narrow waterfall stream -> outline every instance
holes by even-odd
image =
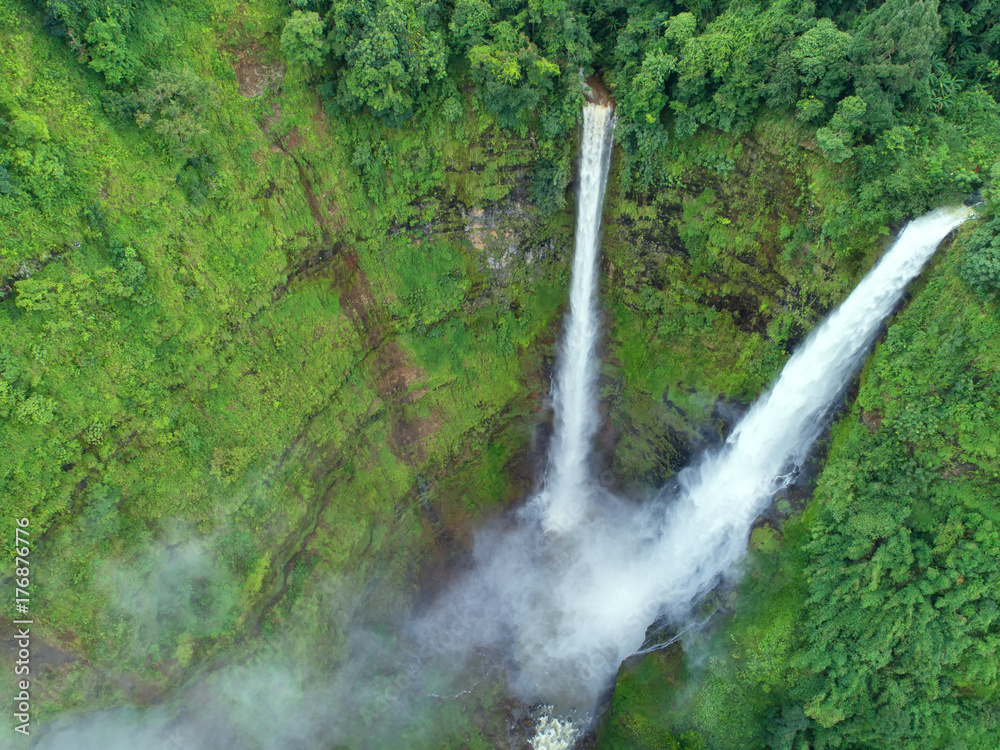
[[[555,410],[555,427],[550,453],[550,465],[543,491],[536,500],[543,509],[545,529],[564,532],[571,529],[581,520],[592,483],[589,461],[593,439],[599,424],[595,391],[598,365],[596,349],[600,328],[600,318],[597,307],[600,227],[604,196],[611,155],[614,121],[612,108],[608,105],[589,104],[584,108],[579,173],[579,191],[569,311],[565,327],[554,390]]]

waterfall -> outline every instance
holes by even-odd
[[[550,454],[550,463],[543,490],[535,501],[543,510],[545,530],[563,532],[573,528],[580,520],[585,510],[592,482],[589,460],[594,436],[599,425],[596,394],[597,364],[596,349],[600,327],[596,298],[601,217],[612,146],[614,119],[610,105],[588,103],[583,110],[583,134],[580,151],[578,204],[569,311],[563,337],[556,380],[554,386],[555,426]]]
[[[887,316],[893,312],[910,282],[918,275],[944,237],[973,213],[968,207],[937,210],[909,223],[889,251],[855,288],[846,301],[823,322],[789,360],[770,391],[758,399],[731,434],[722,450],[680,474],[681,493],[664,518],[662,535],[649,559],[660,573],[643,594],[668,607],[684,607],[701,594],[742,555],[752,523],[767,506],[775,492],[791,484],[810,449],[861,364]]]
[[[882,326],[942,239],[971,213],[967,208],[939,210],[909,223],[890,249],[839,308],[817,327],[790,359],[772,388],[753,405],[723,446],[681,472],[673,486],[647,504],[632,503],[607,493],[591,480],[585,463],[597,416],[593,388],[594,330],[579,344],[568,335],[563,370],[579,366],[580,373],[560,373],[557,407],[567,412],[557,423],[559,434],[543,494],[519,514],[514,525],[498,524],[480,531],[475,544],[476,565],[419,626],[443,643],[441,650],[463,652],[482,642],[510,649],[517,665],[512,687],[525,701],[552,704],[554,716],[586,718],[613,680],[621,661],[641,648],[648,625],[661,616],[679,625],[687,621],[697,600],[729,572],[744,553],[753,522],[780,489],[791,483]],[[593,287],[573,300],[583,300],[589,325],[593,325]],[[570,424],[581,426],[575,437],[567,433]]]
[[[891,248],[839,308],[822,323],[790,359],[770,391],[758,399],[722,447],[679,474],[679,488],[662,492],[657,501],[639,509],[603,498],[586,524],[575,532],[571,543],[547,560],[545,600],[533,614],[546,624],[529,623],[520,630],[538,646],[543,633],[549,640],[527,662],[536,683],[551,684],[550,672],[561,672],[566,690],[575,683],[577,695],[593,698],[597,689],[611,680],[621,661],[641,647],[647,626],[660,614],[681,623],[690,613],[693,603],[726,574],[744,553],[753,521],[767,506],[776,491],[790,484],[865,356],[884,321],[945,236],[972,213],[970,208],[937,210],[910,223]],[[583,686],[588,678],[597,685]],[[586,705],[578,696],[575,705]]]

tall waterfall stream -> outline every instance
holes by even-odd
[[[550,465],[543,490],[536,501],[544,510],[543,518],[546,529],[567,531],[577,523],[591,493],[592,477],[589,462],[593,440],[600,422],[596,407],[597,344],[600,333],[600,319],[597,302],[601,215],[612,146],[614,120],[611,106],[591,104],[584,109],[579,174],[579,192],[574,256],[570,294],[570,307],[565,328],[554,390],[555,410],[555,427],[550,454]]]

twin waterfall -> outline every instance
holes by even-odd
[[[596,301],[601,209],[610,156],[613,117],[609,107],[590,104],[585,107],[575,254],[569,310],[554,387],[555,429],[544,487],[521,514],[517,530],[481,536],[481,584],[490,589],[496,609],[504,609],[511,629],[520,671],[516,686],[525,697],[548,701],[564,712],[572,707],[586,715],[610,683],[621,661],[641,648],[647,627],[659,616],[680,626],[689,620],[695,602],[731,571],[745,550],[752,524],[778,491],[791,483],[866,355],[884,321],[945,236],[972,213],[965,207],[937,210],[909,223],[893,246],[840,307],[814,331],[789,360],[774,386],[753,405],[722,447],[681,472],[675,487],[643,506],[611,496],[594,482],[589,464],[594,435],[599,426],[596,391],[599,320]],[[542,740],[535,747],[555,747]]]

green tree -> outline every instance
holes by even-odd
[[[19,196],[45,210],[51,210],[55,202],[70,191],[72,181],[67,171],[66,156],[61,146],[51,140],[48,128],[43,118],[28,112],[14,112],[10,121],[0,119],[0,180],[0,193],[11,198]]]
[[[851,36],[837,28],[829,18],[823,18],[818,20],[815,26],[808,30],[798,38],[791,53],[798,65],[801,85],[804,92],[826,104],[837,99],[849,77],[847,56],[850,48]]]
[[[448,28],[452,46],[455,51],[464,52],[484,42],[489,28],[496,17],[494,6],[487,0],[456,0],[454,8]]]
[[[995,479],[999,455],[993,422],[1000,391],[997,369],[997,322],[986,303],[969,294],[953,274],[961,255],[955,255],[891,328],[867,370],[854,413],[844,424],[817,488],[805,576],[809,591],[802,632],[805,640],[793,691],[811,722],[804,731],[812,747],[889,747],[907,750],[948,747],[992,748],[996,737],[996,699],[1000,685],[996,651],[1000,646],[1000,536],[995,498]],[[978,244],[973,232],[968,249]]]
[[[89,67],[103,74],[108,84],[112,86],[131,85],[141,73],[143,67],[130,41],[140,9],[140,3],[136,0],[50,0],[46,5],[46,27],[54,34],[68,37],[72,45],[85,54]]]
[[[497,115],[503,125],[525,131],[538,105],[559,91],[549,109],[555,111],[555,117],[542,116],[542,137],[547,140],[576,122],[576,118],[565,118],[560,110],[567,101],[572,101],[575,109],[580,98],[572,96],[577,72],[592,63],[593,45],[583,11],[577,2],[528,2],[509,0],[491,4],[483,0],[458,0],[448,29],[457,50],[467,54],[473,77],[479,87],[479,96],[487,110]]]
[[[438,4],[431,0],[334,0],[327,16],[331,29],[328,39],[338,70],[335,81],[336,103],[352,110],[366,109],[377,116],[395,122],[405,120],[413,111],[417,98],[429,82],[442,79],[446,74],[447,50],[440,24]]]
[[[1000,26],[997,22],[998,11],[995,0],[946,0],[940,3],[941,26],[945,36],[944,55],[953,73],[957,78],[980,83],[989,87],[994,96],[1000,96]]]
[[[135,118],[140,128],[151,124],[154,131],[161,135],[171,152],[177,156],[190,157],[196,154],[203,139],[208,132],[205,120],[215,98],[215,88],[187,68],[181,69],[159,69],[152,72],[146,84],[138,92],[138,101],[141,107]]]
[[[769,88],[774,99],[782,100],[788,94],[775,95],[795,82],[781,75],[769,86],[775,66],[779,72],[788,74],[791,46],[796,36],[813,24],[812,5],[778,0],[766,8],[750,5],[734,5],[708,25],[702,32],[689,37],[678,50],[677,80],[672,89],[670,106],[674,113],[676,134],[683,136],[693,134],[701,125],[727,132],[742,132],[748,129]],[[689,22],[683,28],[685,36],[691,31]],[[783,56],[786,64],[776,65]],[[796,101],[793,93],[789,103]],[[668,37],[673,28],[668,25]]]
[[[468,55],[473,74],[480,86],[480,95],[488,110],[497,115],[504,126],[525,129],[529,116],[545,94],[552,89],[554,78],[560,74],[559,66],[542,56],[538,48],[521,29],[506,21],[500,21],[490,26],[490,40],[470,49]]]
[[[140,70],[140,66],[133,52],[129,49],[124,30],[118,20],[112,18],[95,20],[88,26],[84,35],[91,58],[89,64],[91,68],[104,74],[106,81],[113,86],[124,83],[128,84],[132,83]]]
[[[328,45],[324,35],[324,25],[318,13],[311,11],[304,12],[297,9],[285,24],[282,34],[280,44],[282,52],[286,58],[294,62],[306,63],[318,67],[323,64],[328,49]]]
[[[867,110],[867,103],[862,99],[856,96],[850,96],[842,100],[828,125],[817,130],[817,141],[827,158],[834,162],[842,162],[853,154],[852,146],[856,132],[862,127],[864,117]]]
[[[875,10],[863,16],[852,42],[850,53],[855,92],[868,105],[864,122],[867,132],[875,132],[896,125],[898,111],[911,101],[926,102],[930,99],[929,80],[932,70],[931,64],[941,38],[941,29],[936,0],[887,0]]]
[[[666,85],[669,77],[677,71],[678,59],[685,44],[694,35],[697,23],[693,14],[686,12],[674,16],[663,22],[663,36],[649,47],[622,103],[623,107],[621,112],[625,117],[649,124],[658,123],[661,113],[668,102]]]
[[[995,218],[972,233],[967,242],[962,267],[963,278],[972,286],[985,295],[994,296],[1000,293],[1000,218]]]

